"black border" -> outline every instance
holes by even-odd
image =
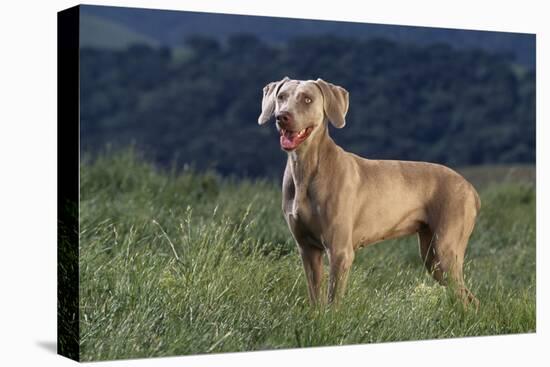
[[[79,29],[80,7],[76,6],[57,13],[57,81],[58,85],[57,104],[57,157],[58,170],[57,174],[58,184],[57,189],[58,229],[57,308],[57,353],[76,361],[80,361],[79,296],[79,209]]]

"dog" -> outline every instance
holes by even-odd
[[[287,224],[299,250],[307,281],[309,301],[314,305],[327,302],[321,299],[321,286],[323,274],[323,254],[327,253],[329,266],[328,304],[338,303],[344,293],[348,276],[357,249],[377,242],[413,234],[418,234],[421,259],[432,276],[442,285],[452,282],[455,291],[465,305],[473,303],[477,309],[479,302],[466,286],[463,277],[464,254],[480,208],[480,198],[474,187],[458,173],[442,165],[424,162],[366,159],[344,150],[329,136],[328,123],[343,129],[349,105],[349,94],[344,88],[322,80],[292,80],[286,77],[281,80],[269,83],[263,89],[262,109],[257,123],[264,126],[274,115],[280,138],[280,146],[288,155],[282,186],[282,208]]]

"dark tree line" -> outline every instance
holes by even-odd
[[[118,147],[134,144],[162,165],[191,163],[199,169],[214,168],[224,174],[276,177],[280,175],[285,160],[274,127],[261,128],[257,125],[263,85],[286,76],[298,79],[315,79],[319,77],[345,87],[350,93],[350,108],[345,129],[331,131],[335,140],[346,149],[367,157],[434,161],[454,166],[482,164],[535,162],[535,72],[516,65],[510,55],[489,53],[479,50],[456,50],[444,44],[418,46],[377,39],[365,41],[331,36],[298,38],[277,46],[267,44],[250,35],[231,36],[226,43],[198,36],[188,38],[184,48],[152,48],[137,44],[124,51],[83,48],[81,52],[81,148],[84,154],[102,150],[108,144]]]

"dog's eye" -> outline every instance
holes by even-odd
[[[304,100],[304,101],[306,104],[310,104],[312,101],[312,99],[308,97],[307,96]]]
[[[277,97],[278,100],[283,100],[284,99],[284,95],[283,94],[279,94]]]

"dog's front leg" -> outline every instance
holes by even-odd
[[[323,251],[316,247],[308,245],[303,246],[299,245],[299,248],[303,264],[307,282],[309,299],[311,304],[315,305],[321,302],[320,295],[323,272],[323,260],[322,262]]]
[[[345,241],[340,242],[332,242],[332,243],[328,250],[329,264],[330,268],[329,273],[328,298],[328,303],[338,303],[345,291],[348,275],[354,259],[354,250],[351,242]]]

